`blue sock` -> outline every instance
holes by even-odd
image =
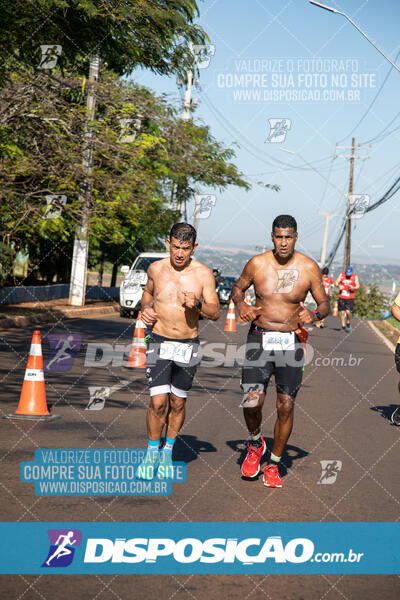
[[[158,450],[159,448],[160,440],[153,441],[153,440],[148,439],[148,449],[151,450]]]
[[[176,439],[172,439],[167,436],[166,435],[166,439],[165,444],[163,448],[163,451],[172,453],[173,447],[175,443]]]

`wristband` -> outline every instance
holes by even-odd
[[[313,311],[316,316],[318,321],[321,321],[323,317],[322,316],[319,311]]]

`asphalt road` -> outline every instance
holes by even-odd
[[[267,489],[260,479],[249,482],[240,477],[240,463],[244,456],[247,433],[239,406],[242,396],[239,386],[240,366],[200,366],[187,405],[186,423],[176,444],[174,458],[187,462],[187,482],[174,485],[172,497],[37,497],[32,485],[18,481],[20,461],[32,460],[35,448],[140,448],[146,446],[145,416],[148,400],[144,370],[128,370],[112,364],[98,367],[84,365],[87,343],[129,344],[133,331],[132,322],[114,315],[72,320],[41,327],[45,361],[49,354],[48,334],[61,333],[81,334],[82,342],[70,371],[46,374],[47,401],[60,419],[49,423],[1,420],[1,479],[0,492],[2,521],[341,521],[395,521],[399,519],[400,482],[398,464],[399,428],[391,426],[389,420],[393,405],[398,403],[397,376],[390,351],[374,333],[366,322],[355,320],[352,334],[346,336],[338,330],[339,319],[328,318],[325,330],[311,330],[310,341],[314,349],[314,358],[305,371],[302,388],[296,401],[295,426],[282,462],[286,465],[283,489]],[[257,575],[193,575],[121,576],[1,576],[0,583],[1,596],[9,599],[32,598],[69,600],[73,598],[114,599],[183,598],[199,600],[214,598],[259,598],[299,600],[368,599],[393,600],[400,596],[400,578],[395,576]],[[2,414],[14,412],[18,402],[32,331],[11,330],[0,334],[2,357],[0,368]],[[237,333],[224,334],[224,318],[218,323],[201,321],[200,335],[204,343],[221,342],[242,346],[249,326],[239,324]],[[130,382],[111,394],[103,411],[85,411],[91,386],[118,386],[122,380]],[[275,391],[271,384],[265,403],[263,433],[270,442],[275,418]],[[335,483],[328,485],[319,483],[322,473],[320,460],[341,463]]]

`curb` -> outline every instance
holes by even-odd
[[[119,311],[119,305],[113,303],[113,304],[106,306],[89,306],[80,308],[62,309],[51,309],[50,307],[46,313],[40,313],[36,315],[28,316],[20,316],[4,319],[0,319],[0,329],[24,327],[32,325],[49,323],[62,318],[67,319],[71,319],[82,316],[88,316],[92,314],[107,314],[114,313]]]
[[[385,335],[375,326],[375,324],[370,321],[368,321],[369,324],[372,329],[377,336],[380,337],[385,344],[391,351],[393,354],[395,351],[395,345],[387,339]]]

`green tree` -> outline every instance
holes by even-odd
[[[389,299],[387,295],[380,291],[377,284],[367,286],[360,282],[360,288],[355,292],[354,315],[359,318],[370,319],[378,319],[382,317],[382,313],[389,309]]]
[[[159,247],[173,222],[178,218],[178,199],[176,191],[180,182],[186,182],[185,193],[189,193],[197,185],[222,189],[231,184],[247,189],[251,187],[231,161],[234,157],[233,151],[214,139],[207,126],[183,122],[174,107],[145,88],[118,79],[115,75],[105,73],[97,86],[98,110],[96,121],[90,125],[97,131],[93,140],[94,164],[91,183],[93,192],[90,213],[91,264],[103,259],[114,263],[114,277],[119,264],[128,263],[141,251]],[[82,135],[86,117],[86,109],[80,81],[71,76],[66,76],[63,85],[39,73],[32,81],[14,77],[13,84],[3,89],[0,98],[0,151],[3,159],[0,164],[0,241],[29,252],[31,280],[40,276],[48,281],[68,281],[75,228],[81,217],[79,186],[82,179],[82,154],[87,140]],[[54,219],[46,218],[46,197],[50,194],[64,194],[69,199],[61,215]],[[127,137],[124,128],[128,122],[132,128]]]
[[[1,23],[0,32],[2,43],[0,47],[0,85],[4,83],[16,71],[37,69],[41,61],[41,45],[62,45],[62,52],[58,59],[58,64],[62,71],[73,69],[76,74],[87,75],[89,57],[99,53],[110,69],[120,75],[130,73],[135,67],[142,66],[160,74],[183,73],[194,62],[189,49],[189,43],[204,44],[208,38],[203,29],[193,22],[199,13],[196,0],[38,0],[34,2],[23,0],[0,0]]]

